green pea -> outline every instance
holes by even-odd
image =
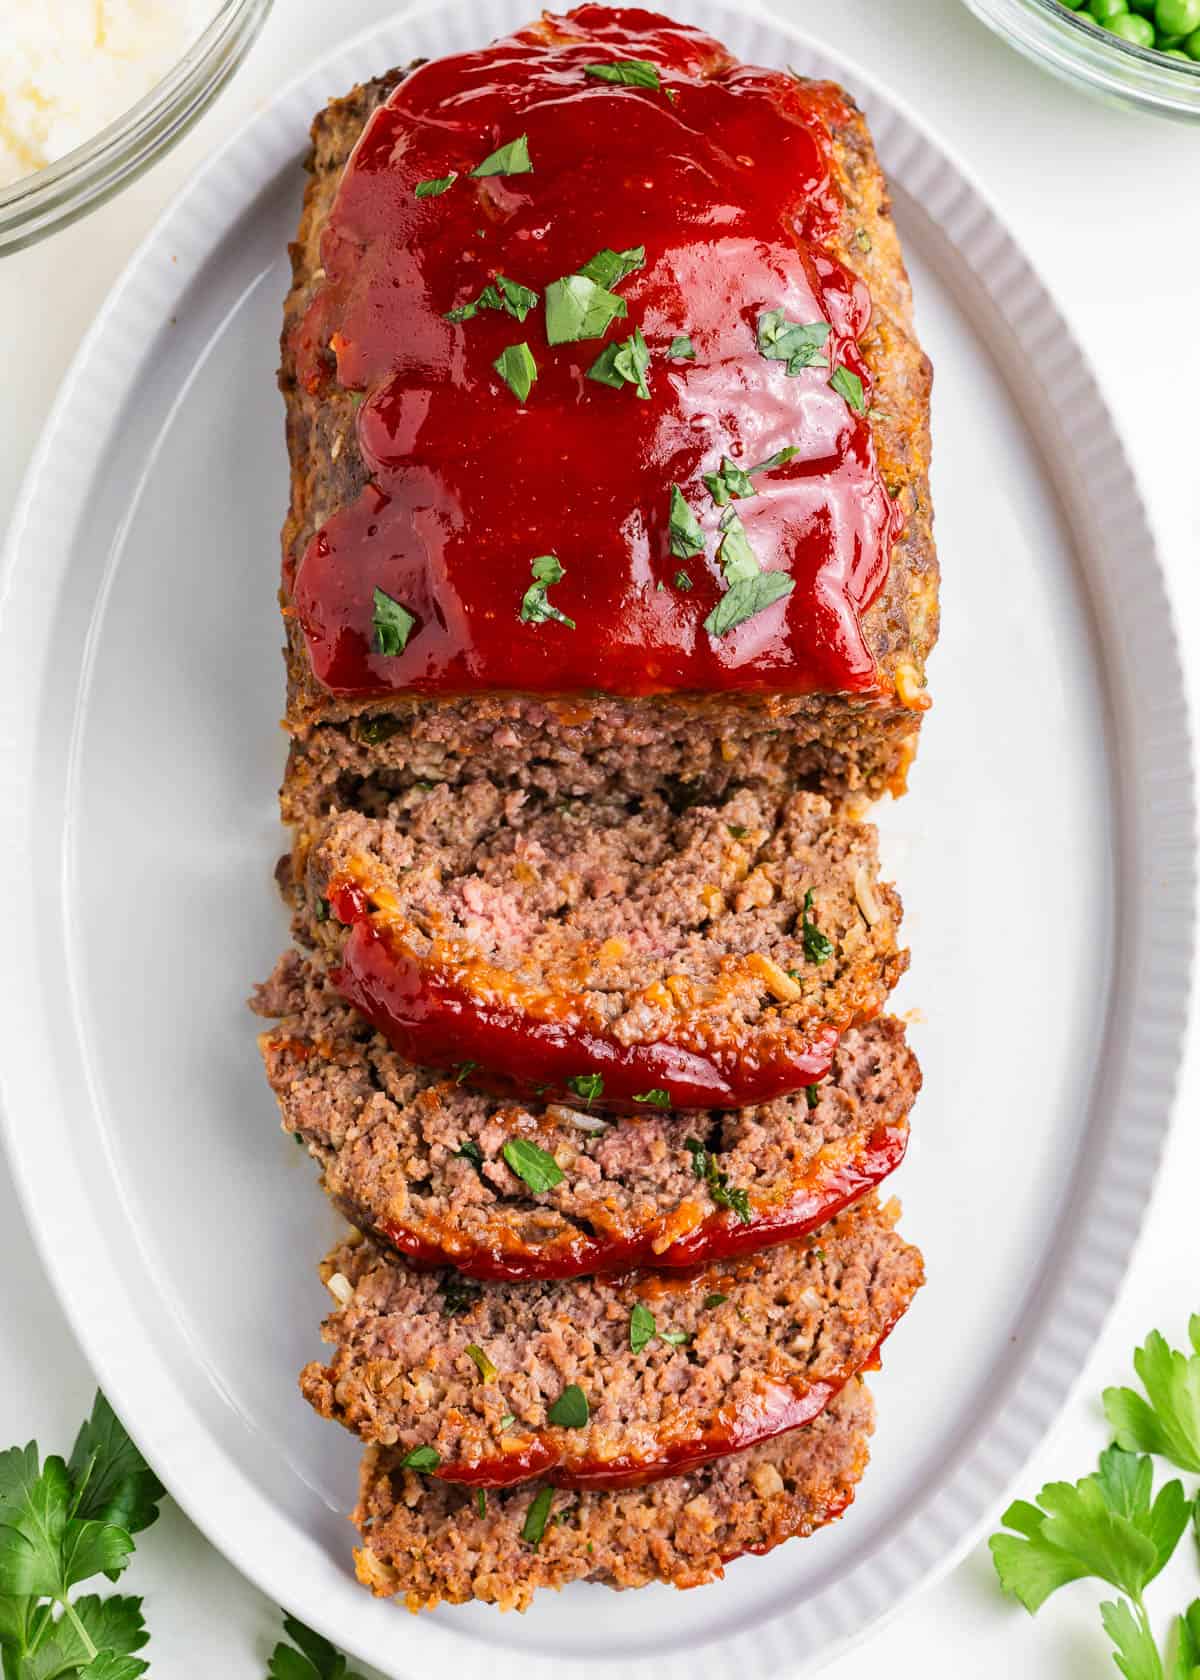
[[[1087,9],[1092,17],[1099,23],[1104,24],[1112,18],[1126,13],[1128,9],[1127,0],[1088,0]]]
[[[1153,47],[1155,39],[1154,28],[1148,18],[1127,13],[1108,19],[1104,25],[1107,30],[1122,39],[1140,47],[1149,48]]]
[[[1073,11],[1079,11],[1084,5],[1086,0],[1060,0],[1060,3]]]
[[[1200,61],[1200,28],[1187,36],[1182,45],[1182,49],[1186,56],[1193,60]]]
[[[1156,45],[1159,51],[1168,51],[1181,47],[1186,37],[1182,35],[1169,35],[1158,32],[1156,36]]]
[[[1157,0],[1154,17],[1160,35],[1187,35],[1200,27],[1200,0]]]
[[[1152,17],[1158,0],[1129,0],[1129,9],[1134,12]]]

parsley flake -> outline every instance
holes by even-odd
[[[670,1094],[663,1088],[652,1088],[642,1094],[632,1096],[635,1103],[666,1109],[671,1106]]]
[[[527,136],[521,135],[517,139],[502,146],[490,154],[470,172],[473,178],[529,173],[534,169],[529,155]]]
[[[661,78],[657,67],[649,61],[638,59],[631,59],[584,66],[584,73],[598,80],[614,84],[643,88],[658,91],[661,87]]]
[[[671,555],[677,558],[692,558],[703,554],[705,545],[704,534],[693,511],[684,496],[678,484],[672,484],[669,520],[669,547]],[[687,574],[676,573],[677,584],[680,577]],[[686,587],[691,588],[690,579]]]
[[[833,955],[833,945],[830,939],[822,933],[811,918],[813,892],[811,888],[806,891],[803,903],[801,935],[805,960],[818,964],[826,961]]]
[[[455,324],[474,318],[481,310],[488,309],[505,312],[522,323],[539,301],[539,293],[501,274],[496,274],[494,281],[487,285],[474,300],[447,312],[443,318]]]
[[[583,274],[574,274],[552,281],[545,290],[545,312],[547,341],[552,345],[602,337],[613,321],[628,314],[626,301]]]
[[[379,587],[375,587],[372,623],[374,631],[375,649],[379,654],[386,656],[396,656],[402,653],[417,621],[413,614]]]
[[[457,171],[451,171],[443,177],[422,180],[416,184],[413,195],[419,199],[439,196],[447,191],[457,178]]]
[[[727,457],[723,457],[717,474],[704,474],[704,482],[715,503],[722,507],[727,506],[732,499],[750,497],[755,493],[753,485],[747,472]]]
[[[674,358],[689,360],[696,360],[696,354],[692,339],[689,335],[682,334],[674,337],[669,348],[668,354]]]
[[[506,1432],[513,1424],[516,1420],[515,1415],[510,1412],[503,1415],[498,1422],[498,1428],[501,1433]]]
[[[808,1108],[812,1110],[818,1107],[820,1099],[820,1088],[818,1084],[810,1084],[805,1087],[805,1095]]]
[[[462,1085],[479,1066],[478,1062],[466,1060],[456,1065],[455,1085]]]
[[[553,1156],[527,1139],[513,1136],[507,1140],[502,1148],[503,1157],[510,1168],[536,1195],[554,1188],[561,1182],[564,1176]]]
[[[548,1421],[555,1426],[574,1429],[583,1428],[588,1424],[590,1415],[588,1401],[582,1388],[576,1384],[569,1384],[547,1411]]]
[[[551,620],[558,622],[573,630],[576,626],[575,621],[564,614],[548,600],[548,589],[565,577],[565,572],[555,555],[543,555],[535,558],[531,563],[531,570],[534,581],[524,593],[519,614],[522,621],[535,624]]]
[[[526,1513],[521,1532],[521,1539],[535,1549],[539,1546],[544,1534],[549,1520],[553,1498],[553,1489],[547,1486],[540,1489],[531,1501]]]
[[[830,362],[822,350],[831,332],[830,325],[823,321],[804,324],[788,321],[781,310],[772,310],[760,315],[757,328],[757,342],[760,353],[765,359],[786,362],[789,377],[807,367],[828,367]]]
[[[423,1473],[428,1473],[437,1469],[441,1462],[440,1454],[431,1446],[419,1446],[410,1450],[401,1461],[402,1466]]]
[[[629,1338],[631,1351],[636,1354],[642,1351],[657,1334],[655,1317],[643,1303],[637,1302],[632,1308],[629,1325]]]
[[[570,1090],[583,1099],[588,1106],[602,1094],[604,1086],[603,1075],[594,1072],[570,1077],[566,1082]]]
[[[445,1316],[450,1317],[462,1316],[470,1310],[479,1299],[482,1293],[482,1286],[478,1281],[461,1274],[452,1274],[446,1278],[442,1288],[442,1309]]]
[[[854,412],[861,415],[866,413],[866,403],[863,385],[859,376],[840,364],[835,370],[828,382],[831,388],[844,398]]]
[[[694,586],[692,580],[687,572],[679,569],[675,574],[674,580],[676,587],[685,592],[690,591]]]
[[[697,1178],[705,1181],[714,1204],[731,1209],[742,1223],[748,1224],[752,1222],[748,1193],[745,1189],[730,1187],[726,1173],[718,1168],[714,1157],[697,1138],[687,1138],[684,1146],[691,1153],[693,1174]]]
[[[475,1493],[475,1507],[478,1515],[482,1518],[486,1516],[487,1508],[487,1491],[483,1488],[478,1488]]]
[[[626,383],[634,385],[638,398],[648,400],[651,394],[646,378],[650,362],[649,351],[640,328],[636,328],[631,337],[621,342],[607,345],[588,370],[586,377],[619,390]]]
[[[515,345],[508,346],[492,364],[494,368],[520,402],[525,402],[537,377],[537,366],[527,343],[523,341]]]
[[[728,1295],[720,1292],[713,1292],[706,1296],[704,1303],[704,1307],[709,1310],[714,1309],[728,1300]]]
[[[468,1139],[454,1152],[456,1157],[467,1159],[478,1168],[482,1167],[484,1160],[479,1144],[474,1139]]]
[[[645,266],[645,249],[644,244],[617,252],[610,248],[603,248],[579,268],[577,273],[591,280],[599,286],[610,290],[635,271]]]
[[[481,1378],[485,1382],[491,1382],[495,1380],[498,1374],[497,1368],[478,1344],[469,1344],[465,1350],[468,1356],[476,1366]]]

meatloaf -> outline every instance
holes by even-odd
[[[378,1596],[400,1598],[411,1611],[476,1600],[524,1611],[537,1590],[592,1580],[620,1590],[661,1581],[685,1589],[723,1577],[725,1564],[747,1553],[764,1554],[787,1540],[808,1535],[846,1510],[866,1465],[874,1412],[866,1386],[857,1377],[836,1396],[822,1415],[806,1428],[651,1486],[621,1490],[563,1492],[544,1482],[484,1493],[433,1479],[405,1467],[400,1449],[372,1447],[364,1455],[355,1520],[363,1540],[356,1556],[358,1578]]]
[[[880,1182],[902,1159],[920,1074],[899,1020],[885,1016],[841,1039],[829,1079],[817,1087],[756,1108],[681,1114],[647,1106],[637,1118],[613,1123],[574,1105],[511,1102],[409,1065],[332,989],[322,968],[292,951],[256,998],[261,1012],[281,1018],[259,1041],[285,1129],[304,1142],[321,1169],[325,1189],[351,1221],[422,1265],[453,1264],[473,1277],[521,1280],[568,1277],[641,1265],[677,1268],[803,1236]],[[514,1143],[532,1142],[546,1159],[532,1187]]]
[[[618,1277],[522,1284],[471,1283],[456,1272],[417,1272],[367,1238],[341,1245],[324,1261],[323,1274],[338,1303],[322,1331],[335,1350],[330,1364],[312,1363],[302,1373],[301,1390],[313,1406],[375,1444],[402,1447],[413,1463],[448,1481],[502,1487],[540,1476],[561,1487],[621,1486],[659,1479],[806,1424],[871,1360],[923,1281],[921,1256],[893,1231],[898,1208],[866,1200],[811,1238],[681,1273],[638,1271]]]
[[[705,797],[748,779],[875,793],[901,789],[925,705],[925,661],[937,634],[937,578],[928,487],[930,368],[913,335],[911,297],[884,181],[861,113],[833,85],[740,66],[708,36],[651,14],[584,6],[564,17],[548,16],[487,51],[384,76],[333,102],[317,117],[281,349],[293,491],[282,540],[292,756],[282,797],[292,822],[357,802],[361,786],[480,779],[572,797],[682,785]],[[552,319],[551,302],[595,286],[613,330]],[[780,568],[770,604],[728,629],[739,559],[743,590]],[[631,86],[603,70],[615,60],[650,64],[653,86]],[[632,327],[626,354],[646,357],[643,380],[607,368]],[[527,355],[536,372],[531,389],[507,382],[507,357]],[[379,593],[403,610],[380,628]]]
[[[426,1066],[465,1068],[465,1077],[525,1095],[549,1094],[596,1109],[742,1106],[797,1091],[827,1075],[838,1033],[877,1016],[908,960],[897,939],[901,903],[892,888],[878,884],[875,828],[836,817],[824,796],[800,793],[780,803],[760,791],[742,787],[723,803],[674,812],[663,798],[550,803],[476,782],[469,790],[412,790],[377,817],[342,812],[308,843],[299,935],[327,953],[338,989],[410,1060]]]

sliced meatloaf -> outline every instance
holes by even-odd
[[[257,1008],[281,1019],[259,1041],[286,1130],[303,1141],[321,1168],[325,1188],[351,1221],[422,1265],[452,1264],[476,1278],[523,1280],[566,1277],[638,1266],[679,1267],[745,1252],[804,1235],[880,1182],[901,1160],[921,1074],[899,1021],[888,1016],[844,1035],[825,1083],[749,1110],[674,1113],[647,1106],[636,1118],[607,1121],[575,1105],[500,1099],[408,1064],[330,987],[324,969],[292,951],[257,997]],[[520,1170],[519,1142],[532,1143],[545,1159],[533,1187]]]
[[[591,1580],[620,1590],[661,1581],[685,1589],[723,1577],[725,1564],[746,1553],[764,1554],[791,1538],[806,1536],[840,1516],[851,1502],[867,1462],[874,1407],[864,1383],[856,1378],[835,1397],[821,1417],[802,1430],[649,1486],[620,1490],[565,1492],[543,1482],[483,1494],[421,1475],[403,1465],[402,1451],[372,1446],[365,1453],[354,1520],[363,1539],[356,1556],[358,1578],[378,1596],[401,1598],[410,1611],[479,1600],[507,1610],[526,1610],[536,1591]]]
[[[525,1094],[550,1094],[597,1109],[736,1107],[795,1092],[827,1075],[838,1033],[877,1016],[908,960],[898,945],[899,897],[877,880],[877,837],[873,826],[838,817],[820,794],[798,794],[779,802],[762,790],[740,789],[723,802],[675,812],[663,798],[545,802],[476,782],[468,789],[413,789],[378,816],[342,812],[307,843],[298,932],[328,954],[337,988],[412,1062],[431,1067],[467,1067],[466,1077]]]
[[[472,1283],[457,1273],[417,1272],[367,1238],[338,1247],[324,1262],[323,1276],[339,1304],[322,1329],[336,1351],[328,1365],[313,1363],[302,1373],[301,1390],[314,1407],[375,1444],[401,1447],[414,1463],[445,1480],[502,1487],[537,1476],[566,1487],[632,1485],[674,1474],[808,1423],[875,1354],[922,1282],[922,1256],[894,1233],[897,1205],[882,1209],[868,1199],[808,1239],[686,1272],[634,1272],[619,1277],[522,1284]]]
[[[528,651],[526,683],[490,683],[483,661],[460,692],[432,691],[422,672],[419,632],[395,682],[376,662],[374,690],[325,684],[315,676],[292,588],[306,551],[333,516],[353,505],[374,477],[361,440],[375,390],[344,365],[344,298],[326,270],[322,241],[337,217],[344,168],[369,119],[389,97],[419,101],[397,70],[331,103],[313,122],[310,170],[285,313],[280,380],[286,403],[293,489],[283,537],[289,684],[288,723],[295,740],[283,799],[288,820],[303,820],[354,797],[357,783],[384,775],[395,788],[417,780],[491,779],[576,797],[619,785],[634,793],[677,779],[708,795],[750,775],[872,793],[901,788],[925,705],[924,664],[937,635],[937,574],[928,486],[930,367],[914,336],[910,293],[886,187],[864,120],[847,96],[828,84],[778,77],[776,97],[819,138],[826,172],[821,216],[831,219],[808,261],[827,263],[870,297],[870,317],[854,348],[872,388],[858,448],[871,458],[897,516],[885,579],[858,618],[876,676],[862,692],[797,692],[779,661],[740,659],[726,694],[707,681],[663,680],[655,693],[651,656],[691,635],[690,623],[647,642],[640,694],[579,680],[547,694],[536,669],[548,641],[512,614],[508,642]],[[667,158],[680,148],[670,126],[711,83],[751,90],[749,75],[706,37],[639,13],[629,53],[669,65],[673,105],[579,77],[607,148],[616,127],[647,123],[646,159]],[[513,260],[526,198],[555,191],[554,164],[588,180],[566,148],[545,145],[530,176],[478,182],[462,176],[420,211],[409,248],[416,262],[470,193],[491,246],[460,252],[463,291]],[[652,404],[613,400],[600,416],[610,443],[599,459],[638,449],[640,482],[665,508],[672,454],[646,452],[640,431],[669,389],[680,392],[681,426],[688,422],[687,380],[704,377],[701,354],[695,371],[678,359],[654,381]],[[645,266],[621,286],[631,320],[644,319],[638,289],[685,284],[682,272],[665,279],[655,240],[663,199],[641,213],[636,194],[611,194],[609,172],[601,168],[609,245],[645,246]],[[606,15],[588,6],[566,18],[546,18],[518,36],[522,53],[544,45],[572,64],[617,50]],[[517,336],[514,322],[485,309],[446,340],[452,357]],[[705,250],[703,286],[738,297],[746,283],[742,246]],[[690,602],[657,596],[643,610],[703,615],[702,590],[720,586],[714,560],[693,563]],[[535,312],[521,325],[539,363],[539,382],[525,408],[552,401],[548,350]],[[779,373],[777,417],[803,425],[806,379]],[[629,534],[635,577],[651,512],[616,506],[612,525]],[[574,588],[587,552],[546,541],[559,554]],[[586,503],[594,537],[603,534],[591,511],[607,506],[595,486]],[[359,230],[360,270],[370,264],[372,228]],[[598,393],[581,377],[569,389],[580,404]],[[392,123],[422,134],[420,117],[397,112]],[[778,206],[799,183],[775,173]],[[731,367],[728,390],[744,396],[749,380]],[[699,472],[685,488],[698,505],[706,501]],[[571,648],[581,653],[589,625],[579,617]],[[670,359],[646,320],[652,356]],[[563,492],[563,518],[586,500]],[[717,467],[723,443],[716,437],[704,469]],[[568,437],[578,418],[569,405],[560,421]],[[457,598],[439,608],[446,623],[460,610]],[[658,580],[670,591],[677,561]],[[414,286],[415,311],[432,306]],[[424,344],[435,326],[419,318]],[[452,378],[474,365],[454,360]],[[525,468],[509,450],[504,465]],[[557,99],[566,122],[572,101]]]

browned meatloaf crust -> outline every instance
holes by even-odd
[[[831,250],[871,291],[874,317],[861,347],[876,386],[871,425],[883,479],[907,516],[884,590],[865,615],[864,631],[877,661],[885,698],[676,696],[641,701],[578,695],[554,699],[492,694],[460,699],[397,698],[363,702],[337,700],[312,678],[299,625],[288,615],[289,727],[295,739],[283,796],[285,818],[295,822],[356,799],[363,780],[400,788],[415,780],[489,779],[576,796],[619,786],[635,793],[676,780],[706,794],[754,777],[871,793],[902,787],[923,709],[925,661],[937,635],[937,572],[928,484],[930,366],[914,338],[910,290],[883,180],[864,120],[857,114],[833,133],[833,160],[846,211]],[[332,102],[314,121],[309,180],[298,237],[292,248],[293,284],[286,303],[280,381],[286,404],[293,493],[283,533],[284,553],[297,557],[329,514],[354,498],[366,480],[356,441],[353,393],[335,388],[315,398],[297,382],[289,339],[320,280],[320,234],[345,162],[366,120],[403,73],[394,72]]]
[[[798,1238],[852,1202],[899,1164],[921,1075],[900,1021],[886,1016],[842,1038],[831,1077],[809,1097],[806,1092],[741,1111],[679,1114],[648,1110],[635,1119],[610,1124],[576,1106],[504,1101],[408,1064],[332,990],[321,967],[291,951],[256,998],[256,1008],[280,1019],[259,1041],[286,1130],[304,1141],[321,1168],[325,1188],[347,1217],[419,1263],[451,1263],[475,1277],[529,1280],[625,1269],[632,1265],[681,1266]],[[562,1178],[536,1195],[505,1161],[504,1146],[523,1137],[551,1155]]]
[[[792,1538],[807,1536],[845,1511],[866,1465],[874,1411],[862,1379],[854,1379],[806,1429],[647,1487],[614,1491],[565,1492],[537,1484],[487,1493],[480,1508],[479,1493],[406,1470],[398,1449],[369,1448],[364,1457],[355,1520],[364,1541],[356,1554],[358,1576],[377,1596],[401,1598],[411,1611],[476,1600],[524,1611],[536,1591],[588,1580],[623,1589],[661,1581],[683,1589],[721,1578],[726,1563],[746,1553],[764,1553]],[[523,1535],[536,1532],[547,1499],[546,1523],[536,1544]]]
[[[869,1198],[808,1239],[687,1272],[643,1272],[558,1283],[470,1284],[457,1273],[416,1272],[366,1238],[339,1247],[325,1261],[322,1273],[339,1304],[322,1328],[335,1350],[329,1365],[313,1363],[303,1371],[300,1388],[313,1406],[373,1443],[415,1451],[439,1479],[501,1487],[539,1475],[561,1486],[617,1486],[658,1479],[807,1424],[875,1354],[923,1281],[921,1255],[894,1232],[897,1204],[881,1209]]]

